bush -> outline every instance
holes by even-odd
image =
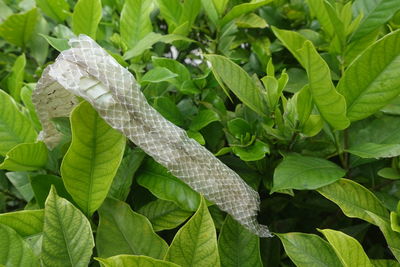
[[[0,0],[0,265],[11,266],[339,266],[399,266],[400,254],[400,161],[400,29],[400,7],[397,0],[378,1],[362,0],[263,0],[247,2],[238,0],[78,0],[26,0],[22,1]],[[54,62],[59,53],[69,49],[69,39],[80,34],[90,36],[119,63],[133,74],[148,102],[164,117],[179,127],[237,173],[249,186],[258,191],[261,201],[258,222],[268,225],[274,234],[273,238],[260,238],[159,164],[123,135],[109,126],[91,105],[81,98],[71,103],[58,102],[57,110],[74,106],[69,117],[56,116],[50,121],[55,130],[52,142],[43,142],[44,115],[37,111],[48,102],[43,97],[39,105],[32,96],[45,67]]]

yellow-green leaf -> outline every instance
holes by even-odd
[[[218,251],[215,227],[204,198],[202,196],[199,208],[193,216],[176,234],[168,250],[165,260],[176,263],[182,266],[200,267],[207,266],[220,267],[220,260]]]
[[[119,132],[108,125],[91,106],[88,102],[82,102],[72,111],[71,118],[72,142],[62,162],[61,168],[61,172],[64,183],[67,190],[85,214],[90,215],[99,208],[106,197],[114,177],[117,171],[123,156],[125,145],[125,137]]]
[[[102,9],[101,0],[79,0],[75,6],[74,11],[72,17],[72,29],[75,34],[85,34],[89,36],[93,39],[96,39],[97,28],[102,16]]]

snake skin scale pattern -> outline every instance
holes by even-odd
[[[260,202],[258,193],[245,183],[240,176],[224,164],[205,148],[187,136],[186,132],[166,119],[152,107],[148,103],[133,75],[88,36],[81,35],[68,41],[71,48],[60,53],[55,62],[46,67],[34,91],[32,99],[43,127],[39,138],[45,142],[49,148],[55,147],[60,140],[61,135],[50,120],[55,117],[68,117],[73,108],[79,101],[77,96],[81,97],[90,103],[110,126],[120,131],[134,143],[159,163],[164,166],[174,175],[213,202],[222,210],[226,212],[253,233],[261,237],[268,237],[272,236],[267,227],[258,223],[256,218]]]

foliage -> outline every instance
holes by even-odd
[[[400,266],[400,74],[400,6],[397,0],[252,0],[0,0],[0,266],[308,266]],[[41,126],[30,97],[45,67],[55,59],[59,52],[69,48],[68,39],[82,33],[91,36],[121,64],[133,73],[150,104],[171,122],[186,130],[187,134],[217,156],[240,175],[261,197],[259,220],[275,233],[274,238],[260,239],[169,172],[106,123],[88,103],[83,101],[73,110],[69,118],[57,118],[52,121],[63,136],[59,145],[50,151],[39,139]]]

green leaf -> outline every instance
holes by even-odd
[[[218,246],[220,257],[221,262],[221,266],[227,266],[255,267],[257,266],[262,267],[260,252],[259,239],[257,236],[251,233],[245,228],[236,221],[230,216],[227,216],[221,230],[218,241]]]
[[[108,257],[123,254],[144,255],[159,259],[163,258],[168,248],[167,243],[154,232],[150,223],[146,217],[135,212],[124,202],[109,198],[107,198],[99,210],[100,221],[96,237],[97,250],[100,257]]]
[[[6,266],[39,266],[39,262],[29,245],[11,228],[7,226],[0,223],[0,264],[4,264]]]
[[[396,180],[400,179],[400,174],[398,170],[394,168],[382,168],[384,169],[380,169],[377,174],[382,177],[386,178],[387,179]]]
[[[263,101],[263,97],[260,89],[246,71],[236,64],[229,59],[225,57],[217,55],[206,55],[206,59],[210,61],[212,65],[212,70],[215,76],[225,84],[226,84],[231,91],[246,105],[260,115],[265,116],[267,111],[265,102]]]
[[[367,213],[368,212],[376,214],[378,216],[389,219],[389,215],[387,210],[376,196],[367,189],[359,184],[353,181],[345,179],[342,179],[334,183],[318,189],[318,192],[328,199],[332,201],[338,205],[346,216],[353,218],[359,218],[368,222],[375,224],[375,223]]]
[[[287,254],[294,263],[299,267],[343,267],[339,259],[336,255],[332,247],[324,240],[318,236],[313,234],[297,233],[288,233],[284,234],[277,234],[283,245]]]
[[[235,138],[240,139],[245,136],[246,136],[247,133],[252,133],[252,130],[250,124],[245,120],[239,117],[238,117],[228,121],[227,126],[229,131]]]
[[[138,149],[128,150],[127,155],[123,158],[115,176],[108,194],[110,196],[120,200],[125,201],[131,189],[133,178],[136,172],[140,166],[146,154],[142,150]]]
[[[215,227],[211,216],[209,212],[204,198],[202,196],[200,204],[198,209],[191,219],[177,232],[168,250],[165,260],[176,263],[182,266],[200,266],[198,267],[207,266],[211,266],[220,267],[220,261],[218,251]]]
[[[346,151],[362,158],[375,158],[377,159],[382,158],[386,158],[395,157],[400,155],[400,144],[381,144],[369,143],[365,143],[360,145],[350,147],[349,149],[346,149]]]
[[[96,39],[96,34],[98,26],[102,16],[102,9],[101,0],[79,0],[75,6],[74,11],[72,17],[72,29],[75,34],[85,34],[89,36],[93,39]]]
[[[400,263],[396,262],[398,261],[383,259],[380,259],[376,260],[370,260],[374,267],[400,267]]]
[[[178,25],[179,22],[178,22],[181,16],[183,7],[182,6],[181,1],[171,0],[157,0],[157,3],[161,14],[163,18],[167,22],[168,26],[168,31],[169,33],[173,32]]]
[[[5,156],[8,151],[16,145],[22,143],[35,142],[37,135],[32,124],[30,120],[22,114],[19,109],[16,102],[6,93],[0,89],[0,104],[1,102],[0,111],[0,155]]]
[[[214,111],[210,109],[203,109],[196,115],[192,121],[189,126],[189,129],[192,131],[198,131],[202,129],[211,123],[216,121],[220,121],[219,115]]]
[[[284,30],[279,29],[273,26],[271,28],[275,35],[282,43],[291,53],[300,63],[302,59],[301,55],[298,50],[300,50],[304,45],[307,40],[305,37],[298,33],[294,31]]]
[[[90,223],[81,211],[73,206],[70,202],[58,196],[53,186],[45,203],[45,212],[43,232],[42,251],[41,259],[44,266],[88,266],[92,254],[92,250],[94,246],[94,242]]]
[[[38,174],[40,175],[30,176],[30,181],[35,197],[37,205],[42,208],[45,206],[45,201],[48,195],[52,185],[54,186],[57,191],[59,196],[64,198],[71,202],[72,198],[68,193],[65,188],[62,180],[61,177],[56,176],[52,175],[42,175]]]
[[[0,0],[0,22],[1,22],[11,15],[13,14],[13,10],[8,6],[7,5],[3,0]]]
[[[320,158],[299,155],[297,154],[290,154],[284,158],[282,162],[278,165],[274,172],[273,185],[271,192],[275,192],[279,190],[286,189],[310,190],[319,188],[333,183],[341,178],[345,175],[345,171],[330,161]]]
[[[397,0],[380,0],[376,1],[362,0],[355,0],[353,4],[353,9],[356,15],[363,14],[362,20],[360,24],[350,39],[353,41],[363,37],[373,31],[385,24],[400,8],[399,4]]]
[[[309,89],[313,98],[313,100],[324,120],[336,129],[339,130],[347,128],[350,123],[346,116],[346,102],[344,97],[336,91],[331,79],[330,70],[327,64],[318,53],[310,41],[306,41],[302,49],[298,51],[300,54],[302,64],[307,71],[309,82]]]
[[[18,103],[20,100],[21,89],[23,85],[24,75],[25,68],[26,62],[25,54],[23,54],[17,58],[11,70],[11,74],[8,78],[7,81],[7,87],[10,94]]]
[[[184,124],[184,117],[173,101],[168,97],[160,96],[161,97],[156,97],[154,100],[153,107],[159,112],[168,120],[176,125],[181,126],[185,125]]]
[[[214,5],[215,1],[211,0],[201,0],[203,8],[203,9],[212,23],[213,23],[213,26],[217,26],[219,17],[218,12],[216,8],[216,5]],[[226,2],[229,0],[218,0],[217,3],[222,2],[228,3]]]
[[[144,37],[139,41],[136,44],[136,45],[129,50],[123,55],[123,59],[126,60],[133,58],[142,54],[148,49],[152,48],[153,45],[159,42],[167,43],[168,44],[179,40],[189,42],[190,42],[194,41],[181,35],[173,34],[162,35],[158,33],[150,32]]]
[[[34,89],[34,88],[31,87],[33,86],[27,85],[21,88],[21,99],[25,107],[28,111],[31,119],[35,127],[35,129],[39,131],[42,130],[42,127],[39,120],[34,106],[32,102],[32,93]]]
[[[12,171],[31,171],[40,169],[46,166],[48,157],[48,151],[46,145],[42,142],[35,143],[23,143],[15,146],[7,153],[3,163],[0,164],[0,169],[6,169]]]
[[[2,37],[7,41],[20,47],[25,47],[30,40],[35,30],[37,19],[38,14],[36,8],[35,8],[23,13],[14,14],[8,17],[0,26],[0,37]]]
[[[63,0],[36,0],[36,3],[38,7],[42,10],[44,14],[59,23],[62,23],[68,16],[69,9],[69,5],[67,1]]]
[[[96,260],[100,262],[102,266],[107,267],[120,267],[124,266],[135,267],[176,267],[180,266],[170,262],[159,260],[145,256],[123,255],[117,255],[119,256],[115,256],[107,258],[95,258]]]
[[[178,207],[177,205],[170,201],[166,201],[161,199],[157,199],[157,200],[150,202],[141,208],[139,212],[148,218],[152,224],[155,231],[160,231],[170,229],[174,229],[185,221],[192,215],[192,212],[186,211]]]
[[[125,146],[125,137],[119,132],[108,125],[91,106],[88,102],[82,102],[73,110],[71,115],[72,141],[70,146],[62,161],[61,172],[64,183],[67,190],[85,214],[90,215],[101,205],[107,194],[122,159]]]
[[[153,57],[152,58],[153,66],[166,68],[172,72],[178,74],[178,77],[171,81],[172,85],[173,84],[178,88],[182,87],[183,84],[187,81],[191,79],[191,74],[187,68],[181,63],[175,60],[167,58]]]
[[[368,257],[359,242],[351,236],[347,235],[342,232],[329,229],[325,229],[323,230],[319,230],[325,237],[331,245],[342,263],[346,267],[358,266],[373,267]]]
[[[29,179],[29,174],[26,172],[9,172],[5,174],[9,180],[14,186],[21,195],[24,200],[28,202],[32,199],[34,195]]]
[[[347,104],[347,115],[350,121],[354,121],[363,119],[373,114],[381,108],[390,103],[400,92],[400,78],[398,77],[396,69],[400,68],[400,30],[387,35],[366,49],[348,68],[339,82],[337,89],[345,97]],[[364,66],[375,66],[366,71]]]
[[[199,13],[201,9],[201,0],[184,0],[182,7],[182,11],[180,17],[178,21],[178,26],[174,31],[174,33],[180,34],[186,36],[190,31],[195,21],[197,16]]]
[[[400,233],[393,231],[391,227],[390,222],[386,218],[382,218],[382,217],[372,212],[366,211],[366,212],[370,217],[373,221],[373,223],[379,227],[385,238],[390,249],[398,262],[400,261]]]
[[[47,35],[43,35],[43,33],[41,36],[46,39],[47,42],[55,49],[60,52],[65,51],[63,50],[68,50],[70,47],[67,39],[55,38]]]
[[[296,105],[298,116],[299,123],[299,127],[303,128],[309,119],[313,108],[313,105],[312,96],[308,85],[305,85],[297,94]]]
[[[257,15],[253,13],[249,13],[249,14],[239,17],[235,22],[238,27],[243,28],[264,28],[268,27],[268,25],[266,21],[264,19]]]
[[[200,201],[200,195],[190,187],[182,181],[169,173],[166,168],[165,168],[153,160],[148,158],[143,164],[137,177],[138,184],[146,188],[151,191],[154,195],[161,199],[171,201],[178,205],[181,208],[188,211],[194,211],[198,208]]]
[[[145,74],[140,80],[141,83],[159,83],[164,81],[168,81],[178,76],[179,75],[175,73],[164,67],[154,67],[156,68],[152,69]]]
[[[243,147],[235,146],[232,147],[232,151],[238,156],[239,156],[241,160],[246,161],[254,161],[259,160],[265,157],[265,154],[267,154],[270,152],[269,145],[259,140],[256,140],[253,144],[247,147]]]
[[[274,0],[265,0],[261,1],[254,1],[247,3],[240,4],[235,6],[222,18],[220,22],[220,26],[221,28],[226,24],[234,19],[239,17],[242,15],[250,12],[273,1]]]
[[[43,229],[44,211],[42,210],[22,210],[24,211],[19,211],[0,214],[0,225],[5,225],[15,230],[17,234],[23,237],[27,237],[35,235],[42,233]]]
[[[152,26],[150,18],[150,14],[153,8],[152,0],[126,0],[121,12],[120,23],[120,32],[122,41],[126,44],[128,48],[132,48],[136,44],[149,33],[152,31]]]

